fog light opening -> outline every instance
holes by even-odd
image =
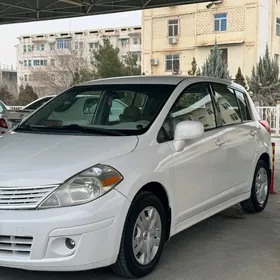
[[[65,244],[68,249],[73,250],[74,249],[76,245],[75,241],[69,238],[68,237],[65,241]]]

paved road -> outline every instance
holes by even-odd
[[[270,280],[280,280],[280,196],[278,195],[272,195],[267,210],[262,213],[257,215],[251,215],[245,214],[241,211],[239,206],[234,207],[199,224],[176,236],[167,244],[161,261],[155,272],[151,275],[145,278],[145,280],[152,280],[156,279],[167,280]],[[119,279],[112,274],[109,269],[104,269],[80,273],[42,273],[23,271],[11,269],[0,268],[0,280],[38,280],[79,280],[77,279],[90,280],[96,279],[112,280]],[[276,183],[279,187],[279,194],[280,194],[280,148],[276,149]],[[280,146],[280,139],[276,139],[276,143]]]

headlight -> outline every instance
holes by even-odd
[[[96,165],[76,175],[67,181],[40,204],[38,208],[41,209],[61,207],[73,206],[87,203],[96,199],[108,192],[118,184],[122,181],[123,177],[120,173],[111,167],[103,165]]]

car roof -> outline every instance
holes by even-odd
[[[176,85],[185,80],[191,80],[192,83],[199,82],[212,82],[221,83],[239,88],[239,89],[244,90],[244,88],[238,84],[234,83],[234,82],[223,79],[211,77],[201,76],[185,76],[167,75],[163,76],[149,75],[143,75],[139,76],[128,76],[120,77],[106,78],[89,81],[76,86],[104,85],[123,84],[157,84]]]

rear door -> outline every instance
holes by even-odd
[[[254,130],[254,126],[246,110],[248,109],[245,105],[244,95],[238,91],[224,84],[216,83],[211,83],[215,98],[217,110],[219,114],[219,126],[224,128],[224,132],[222,142],[225,141],[224,149],[226,149],[227,157],[227,162],[220,170],[221,175],[222,173],[220,185],[225,186],[224,190],[226,198],[227,194],[238,195],[244,193],[248,184],[248,174],[251,174],[250,162],[252,159],[255,148],[252,135]]]
[[[258,128],[258,122],[254,121],[250,109],[249,102],[247,96],[245,92],[239,89],[234,89],[238,102],[240,113],[242,120],[242,126],[247,140],[244,144],[242,148],[242,158],[244,165],[244,169],[248,171],[246,171],[248,185],[251,186],[253,176],[252,172],[254,172],[255,166],[253,166],[256,161],[257,163],[258,152],[257,154],[258,148],[258,134],[257,136]]]

